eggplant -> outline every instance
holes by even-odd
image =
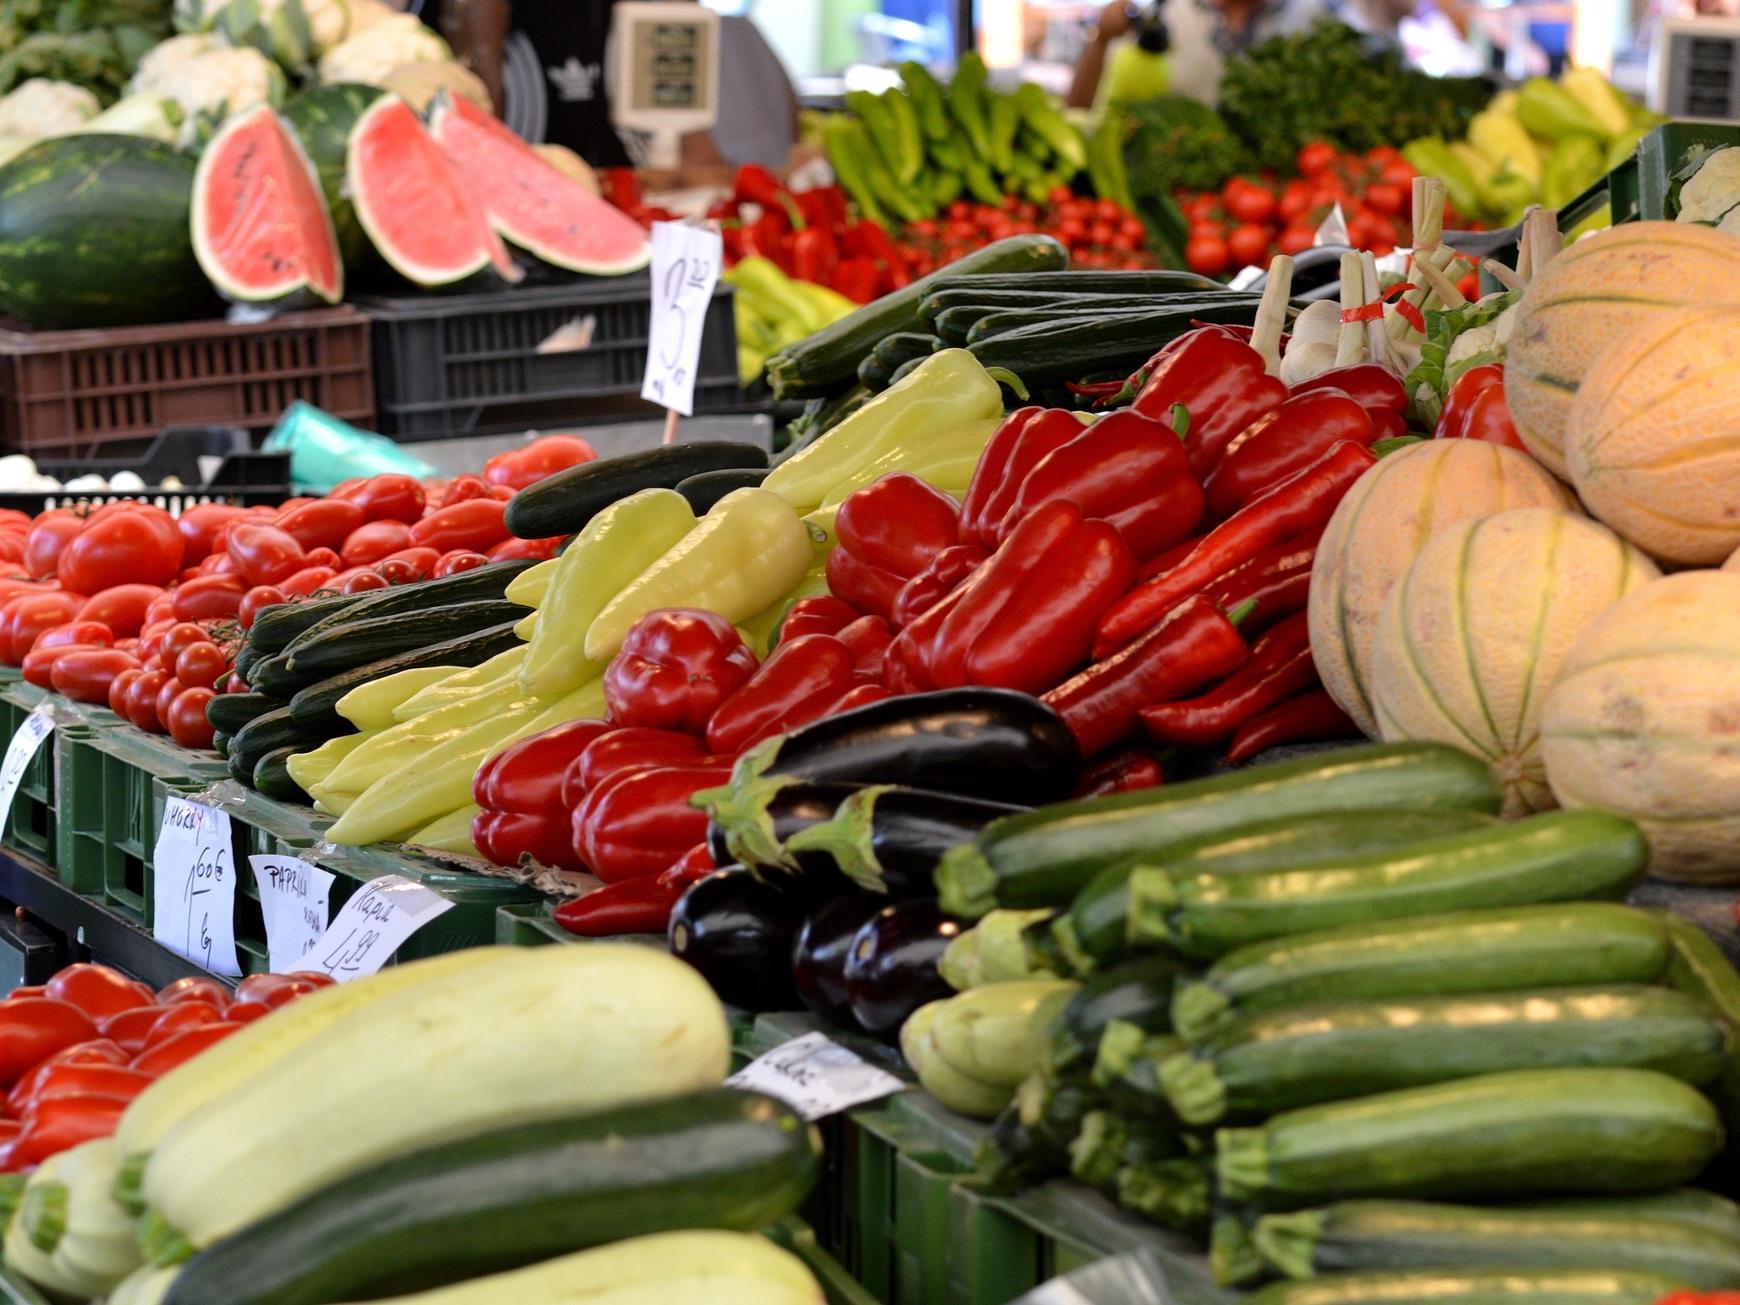
[[[839,1026],[850,1029],[859,1028],[850,1007],[845,978],[845,967],[859,929],[888,904],[886,899],[866,892],[849,891],[812,910],[799,926],[792,949],[792,971],[798,994],[806,1007]]]
[[[916,899],[889,905],[863,924],[853,940],[843,975],[852,1015],[867,1032],[882,1037],[893,1037],[912,1012],[929,1002],[954,995],[938,969],[945,947],[965,928],[960,920],[944,914],[935,899]]]
[[[858,791],[858,785],[838,783],[798,783],[779,788],[746,824],[729,824],[716,817],[709,822],[707,837],[709,849],[716,864],[740,863],[753,870],[831,874],[833,859],[823,851],[800,856],[787,856],[786,841],[813,826],[833,820],[842,803]]]
[[[670,916],[668,936],[672,953],[698,970],[724,1002],[754,1012],[797,1009],[800,1005],[790,966],[791,946],[805,907],[801,899],[761,880],[744,867],[730,865],[692,884],[677,902]]]
[[[858,788],[844,797],[832,818],[812,824],[790,837],[786,844],[788,853],[810,857],[823,854],[847,877],[864,888],[897,899],[935,896],[933,873],[942,856],[954,846],[972,841],[983,827],[999,817],[1019,813],[1027,808],[931,790],[881,784]]]

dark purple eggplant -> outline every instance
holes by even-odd
[[[845,980],[845,967],[859,929],[889,903],[885,897],[858,891],[848,891],[811,911],[799,926],[792,949],[792,971],[798,994],[806,1007],[841,1027],[852,1029],[859,1027],[851,1012]]]
[[[669,918],[668,937],[672,953],[698,970],[725,1003],[750,1011],[792,1010],[800,1007],[790,962],[792,943],[806,906],[801,898],[768,884],[743,867],[730,866],[693,883],[680,897]]]
[[[816,824],[832,820],[843,802],[859,789],[857,785],[836,783],[798,783],[781,788],[744,823],[727,823],[715,817],[708,824],[708,845],[716,864],[738,863],[758,871],[779,871],[791,873],[830,872],[834,861],[824,853],[812,853],[806,856],[788,856],[785,847],[787,840]]]
[[[942,979],[938,967],[945,948],[966,927],[958,919],[944,914],[934,899],[916,899],[889,905],[862,925],[854,939],[843,973],[852,1015],[867,1032],[891,1038],[913,1011],[933,1000],[950,996],[954,990]]]
[[[1022,811],[1026,808],[934,791],[891,785],[870,785],[845,796],[832,819],[815,823],[792,836],[786,845],[788,853],[811,858],[824,853],[842,873],[865,889],[897,899],[935,896],[933,873],[940,858],[954,846],[972,841],[981,828],[997,818]]]

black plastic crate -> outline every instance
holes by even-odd
[[[136,443],[138,450],[123,456],[61,462],[38,460],[38,470],[64,482],[89,473],[111,478],[122,470],[133,470],[146,484],[143,490],[94,490],[0,491],[0,508],[11,508],[35,514],[56,506],[94,505],[141,497],[175,512],[198,503],[224,502],[242,506],[278,504],[291,496],[290,453],[256,451],[250,431],[232,426],[178,426]],[[222,459],[209,480],[202,476],[200,460],[211,456]],[[181,482],[180,488],[162,488],[165,481],[172,478]]]
[[[639,398],[645,369],[651,309],[649,276],[643,273],[617,278],[577,280],[553,285],[515,287],[474,295],[364,299],[373,323],[378,430],[398,440],[434,439],[476,433],[501,433],[643,416],[658,410]],[[730,287],[721,284],[708,307],[695,393],[696,413],[753,410],[738,383],[735,326]],[[570,347],[548,350],[547,343],[566,329],[576,338]]]

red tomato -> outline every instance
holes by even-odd
[[[546,539],[530,540],[509,538],[488,551],[488,560],[495,561],[514,559],[547,560],[554,557],[564,537],[551,537]]]
[[[401,585],[413,583],[422,578],[411,561],[396,556],[384,560],[375,567],[376,572],[390,585]]]
[[[86,620],[75,620],[51,628],[43,632],[36,641],[33,650],[74,645],[105,648],[113,645],[114,637],[108,626],[98,621]]]
[[[1267,257],[1270,241],[1270,232],[1267,227],[1253,223],[1246,223],[1236,228],[1229,234],[1226,244],[1233,265],[1238,267],[1260,265]]]
[[[173,1036],[158,1040],[154,1029],[145,1049],[131,1064],[131,1068],[146,1076],[158,1077],[176,1068],[237,1030],[241,1025],[226,1021],[181,1028]]]
[[[317,548],[337,549],[350,533],[365,523],[366,519],[363,509],[357,504],[343,499],[330,498],[306,503],[280,514],[275,524],[306,550]]]
[[[1397,157],[1385,162],[1379,171],[1379,179],[1384,183],[1396,186],[1411,199],[1412,182],[1417,173],[1405,158]]]
[[[352,533],[344,542],[340,552],[344,565],[350,567],[371,565],[411,544],[411,527],[395,519],[384,519],[370,522]]]
[[[482,477],[475,475],[463,475],[452,479],[440,501],[440,506],[444,507],[472,499],[492,496],[490,485]],[[429,515],[430,511],[427,507],[424,515]]]
[[[111,681],[107,702],[110,710],[120,716],[126,717],[125,702],[125,694],[135,679],[144,673],[142,667],[124,670]]]
[[[100,621],[109,627],[118,638],[137,636],[143,627],[145,613],[151,604],[165,592],[160,587],[147,584],[123,584],[105,590],[89,598],[78,614],[80,619]]]
[[[389,588],[389,582],[377,572],[362,571],[351,576],[342,583],[340,592],[347,595]]]
[[[441,578],[487,565],[491,559],[479,552],[464,550],[454,550],[443,554],[437,562],[432,573],[433,578]]]
[[[212,641],[189,644],[176,657],[173,669],[175,677],[185,686],[211,688],[230,668],[230,660]]]
[[[162,730],[166,731],[168,727],[168,709],[176,697],[184,690],[184,686],[174,676],[172,672],[160,687],[154,704],[156,715]]]
[[[306,552],[304,561],[306,567],[328,567],[335,571],[343,565],[340,555],[331,547],[317,547]]]
[[[1334,166],[1338,156],[1333,146],[1323,141],[1313,141],[1302,147],[1296,157],[1296,168],[1301,175],[1308,178],[1319,176]]]
[[[1264,223],[1270,220],[1276,209],[1276,197],[1266,188],[1245,178],[1234,178],[1222,189],[1222,202],[1231,216],[1243,223]]]
[[[408,524],[421,518],[425,503],[424,490],[413,477],[397,474],[384,474],[368,478],[334,495],[356,504],[362,509],[366,520],[372,522],[389,519]]]
[[[210,687],[193,686],[182,689],[168,705],[165,722],[172,739],[181,746],[197,750],[206,750],[212,747],[214,731],[206,716],[206,706],[215,695]]]
[[[61,590],[28,595],[9,601],[0,634],[6,641],[6,661],[13,665],[20,665],[38,637],[46,630],[75,618],[85,599],[78,595]]]
[[[254,523],[244,523],[231,527],[226,550],[249,585],[276,583],[305,566],[303,549],[296,539],[278,527]]]
[[[177,587],[171,594],[171,611],[178,621],[226,620],[236,617],[248,585],[240,576],[226,574],[201,576]],[[270,527],[250,527],[246,529],[270,529]]]
[[[1380,213],[1392,216],[1402,214],[1408,205],[1409,197],[1399,186],[1379,181],[1367,187],[1364,196],[1364,202],[1372,209]]]
[[[34,649],[24,658],[22,669],[23,677],[30,684],[46,689],[52,688],[52,670],[55,663],[63,656],[75,651],[94,651],[105,650],[93,645],[70,644]]]
[[[308,566],[280,581],[278,587],[288,596],[306,596],[328,585],[336,574],[335,570],[328,566]]]
[[[226,1009],[230,999],[229,990],[214,980],[202,977],[189,976],[173,981],[158,992],[156,999],[159,1005],[168,1006],[192,1001],[209,1003],[219,1015]]]
[[[24,566],[31,577],[41,579],[55,575],[61,553],[69,542],[83,529],[86,519],[77,513],[65,508],[48,510],[37,518],[26,537],[24,549]]]
[[[240,627],[245,630],[251,629],[255,618],[262,609],[285,601],[287,596],[282,590],[274,586],[256,586],[245,593],[238,608],[237,617]]]
[[[61,554],[57,574],[66,588],[90,595],[110,587],[130,583],[167,584],[177,576],[182,566],[183,543],[172,518],[160,509],[135,505],[110,505],[123,507],[120,511],[99,510]]]
[[[441,554],[433,547],[417,546],[400,550],[381,560],[374,569],[389,578],[391,583],[405,583],[429,577]],[[391,564],[404,564],[395,567],[391,575],[386,569]]]
[[[509,533],[503,521],[506,505],[492,497],[466,500],[440,509],[421,520],[410,529],[410,541],[413,545],[433,547],[438,553],[458,549],[486,550],[505,540]]]
[[[1281,234],[1277,242],[1278,252],[1291,256],[1313,246],[1316,238],[1316,232],[1312,227],[1294,224],[1287,227]]]
[[[191,565],[201,562],[215,550],[217,537],[226,527],[243,515],[243,509],[224,504],[202,504],[186,508],[175,523],[184,545],[184,564]]]
[[[1206,276],[1218,276],[1229,269],[1230,253],[1226,242],[1220,238],[1206,235],[1198,236],[1193,235],[1187,244],[1185,254],[1188,267],[1193,271]]]
[[[160,690],[170,677],[165,670],[147,669],[131,683],[126,693],[125,715],[135,726],[148,732],[160,732],[161,728],[155,705]]]
[[[123,672],[140,668],[139,659],[131,653],[113,648],[100,649],[70,649],[54,660],[50,669],[50,683],[55,691],[76,701],[107,705],[113,683]]]
[[[45,984],[45,995],[74,1004],[99,1022],[114,1014],[153,1003],[155,999],[151,990],[104,964],[77,963],[61,969]]]

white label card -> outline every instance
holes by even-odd
[[[335,875],[296,858],[262,855],[248,857],[257,883],[268,944],[269,970],[280,974],[299,969],[304,956],[320,939],[327,929],[329,892]]]
[[[216,975],[239,976],[234,940],[234,903],[237,883],[228,813],[172,794],[168,796],[153,856],[153,937],[162,945]]]
[[[787,1102],[811,1121],[905,1090],[908,1085],[898,1077],[879,1068],[817,1031],[787,1042],[760,1057],[725,1080],[729,1086],[761,1092]]]
[[[377,972],[413,933],[455,905],[450,900],[403,876],[389,874],[369,881],[348,900],[296,968],[327,973],[340,983]]]
[[[706,314],[722,265],[722,240],[718,231],[682,222],[655,222],[652,227],[651,310],[647,363],[641,397],[686,416],[692,415],[694,390]]]
[[[52,704],[45,702],[40,704],[28,714],[10,741],[0,765],[0,828],[4,827],[25,770],[42,743],[55,728]]]

